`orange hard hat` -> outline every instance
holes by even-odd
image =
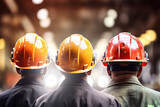
[[[93,53],[93,49],[91,44],[88,39],[79,34],[73,34],[65,39],[61,44],[59,50],[57,54],[56,61],[57,66],[62,72],[71,73],[75,73],[75,74],[88,72],[90,70],[95,66],[95,58]]]
[[[23,69],[40,69],[46,67],[50,62],[50,60],[48,56],[49,56],[48,53],[48,48],[47,44],[44,39],[41,38],[41,37],[34,33],[27,33],[26,35],[22,37],[16,42],[15,47],[14,47],[12,52],[11,53],[11,62],[16,68]]]
[[[121,33],[120,33],[112,38],[109,42],[105,52],[104,54],[103,61],[102,61],[104,66],[107,66],[107,63],[110,62],[142,62],[142,66],[146,66],[148,61],[147,62],[148,58],[148,54],[145,52],[141,42],[134,36],[129,33],[125,32]]]

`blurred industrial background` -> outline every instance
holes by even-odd
[[[149,54],[149,64],[143,69],[143,73],[140,78],[141,83],[150,88],[160,91],[160,0],[0,0],[0,92],[1,92],[14,86],[16,82],[20,79],[20,75],[17,74],[15,69],[10,63],[10,53],[15,44],[18,39],[26,33],[31,32],[35,32],[46,40],[50,49],[51,56],[54,58],[57,50],[62,40],[74,33],[79,33],[83,35],[90,40],[97,55],[97,63],[94,69],[92,75],[88,79],[89,84],[94,88],[101,90],[105,88],[108,84],[111,78],[107,76],[106,69],[102,64],[101,61],[102,56],[108,42],[112,37],[120,32],[129,32],[139,38],[143,44],[146,50]],[[54,62],[49,65],[47,73],[45,76],[43,81],[46,87],[53,89],[60,85],[64,78],[63,76],[55,66]]]

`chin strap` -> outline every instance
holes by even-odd
[[[131,64],[127,66],[120,66],[119,64],[115,64],[114,62],[114,64],[110,63],[107,63],[107,66],[110,71],[139,71],[141,67],[141,63],[135,64]]]

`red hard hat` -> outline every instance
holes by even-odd
[[[142,66],[146,66],[148,62],[147,59],[148,61],[148,55],[144,50],[142,43],[134,36],[129,33],[125,32],[121,33],[120,33],[112,38],[109,42],[105,52],[104,54],[103,61],[102,61],[104,66],[107,66],[107,62],[142,62]]]

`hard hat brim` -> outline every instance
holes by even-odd
[[[62,69],[60,66],[56,65],[57,68],[62,72],[72,74],[80,74],[85,73],[89,71],[94,68],[95,65],[90,66],[87,68],[83,70],[81,70],[69,71]]]
[[[102,62],[104,66],[107,66],[107,63],[110,62],[142,62],[142,66],[146,66],[148,62],[147,60],[139,60],[125,59],[120,59],[122,60],[118,59],[116,60],[108,60],[104,61],[104,59]]]
[[[44,64],[40,66],[34,66],[22,67],[15,64],[14,62],[10,61],[12,65],[16,67],[16,68],[25,69],[41,69],[46,67],[51,63]]]

